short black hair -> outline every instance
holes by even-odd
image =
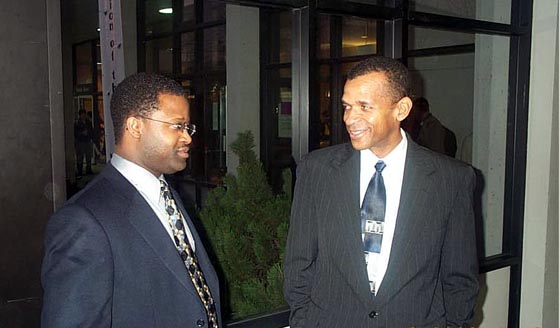
[[[375,72],[384,73],[387,80],[391,99],[395,102],[404,97],[410,97],[411,93],[411,78],[408,70],[402,63],[395,59],[381,56],[373,56],[363,60],[350,69],[348,73],[347,80],[352,80],[358,77]]]
[[[162,94],[167,94],[186,97],[185,89],[176,81],[167,77],[158,74],[148,73],[137,73],[126,78],[117,86],[111,98],[110,105],[111,115],[114,127],[115,143],[119,143],[124,132],[125,122],[128,117],[135,116],[145,116],[150,117],[153,112],[159,109],[159,102],[158,97]]]

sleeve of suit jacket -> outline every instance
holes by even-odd
[[[50,219],[46,229],[45,238],[45,252],[42,269],[42,282],[44,290],[42,318],[42,327],[110,327],[113,277],[113,261],[109,243],[106,234],[101,226],[88,210],[80,206],[74,204],[65,207]]]
[[[446,313],[447,325],[451,327],[470,327],[478,291],[478,267],[476,247],[475,226],[473,207],[473,191],[475,183],[475,174],[469,166],[466,170],[461,170],[464,174],[458,175],[453,204],[452,205],[442,251],[440,275],[443,289],[443,295]]]
[[[311,174],[316,174],[316,172],[311,172],[311,167],[307,161],[301,161],[297,170],[297,179],[292,207],[289,231],[284,262],[285,277],[284,284],[284,292],[285,298],[291,309],[290,320],[291,328],[304,327],[306,318],[308,304],[310,300],[311,281],[314,275],[314,263],[317,253],[317,241],[316,220],[313,205],[312,196],[317,180],[311,178]]]

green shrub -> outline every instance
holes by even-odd
[[[283,174],[283,193],[274,195],[268,182],[262,165],[254,151],[254,140],[252,132],[238,133],[238,139],[231,144],[231,149],[240,158],[236,177],[229,174],[224,179],[224,187],[219,187],[211,191],[208,195],[207,201],[200,214],[212,247],[216,254],[219,267],[224,276],[227,286],[223,294],[222,300],[226,312],[230,311],[234,319],[245,317],[254,314],[271,311],[285,305],[282,291],[283,279],[283,257],[291,204],[291,171],[285,170]]]

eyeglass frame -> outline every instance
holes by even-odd
[[[138,115],[138,117],[143,118],[148,120],[166,124],[169,124],[172,129],[176,130],[180,130],[184,132],[186,131],[190,136],[193,136],[196,132],[196,125],[192,123],[186,122],[180,123],[176,123],[159,120],[148,117],[142,115]]]

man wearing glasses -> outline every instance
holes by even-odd
[[[160,75],[140,73],[126,78],[116,89],[111,100],[111,113],[115,129],[115,153],[104,171],[53,215],[46,228],[42,280],[44,289],[42,327],[221,327],[218,281],[217,277],[199,237],[178,196],[167,184],[164,174],[172,174],[185,168],[196,127],[190,122],[189,107],[183,88],[176,82]]]

